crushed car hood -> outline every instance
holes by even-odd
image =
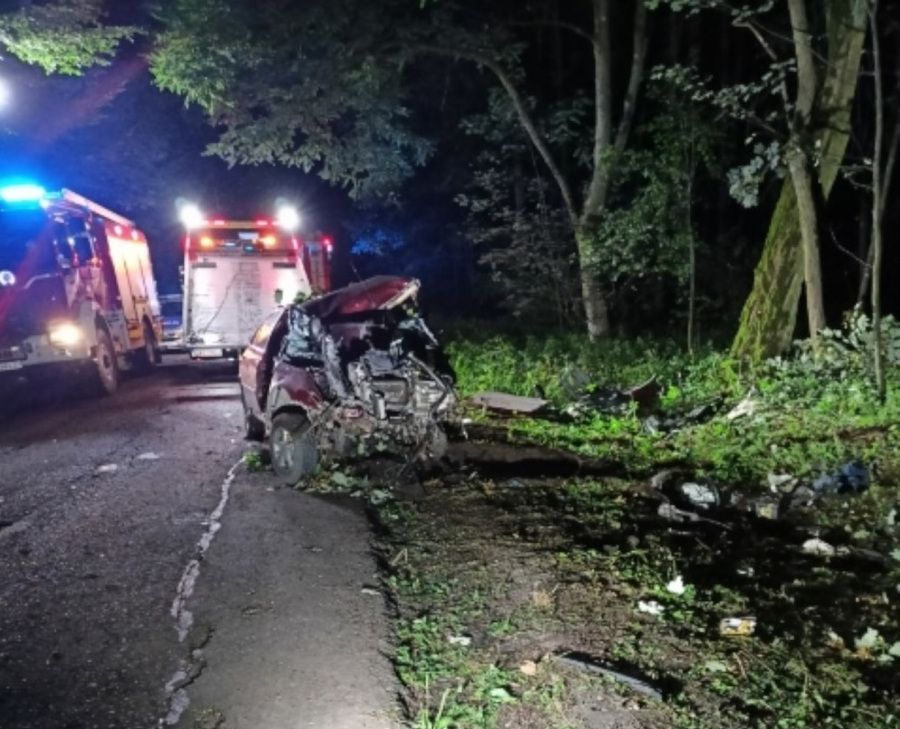
[[[326,323],[331,319],[363,313],[368,311],[387,310],[397,307],[415,296],[420,288],[420,282],[413,278],[390,276],[376,276],[337,290],[303,304],[302,308],[309,314],[317,317]]]

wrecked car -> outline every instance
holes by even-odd
[[[273,313],[260,325],[241,357],[239,368],[246,438],[253,440],[269,440],[273,469],[284,482],[293,484],[314,472],[322,456],[343,458],[375,451],[407,452],[417,458],[439,458],[446,449],[446,437],[442,428],[456,401],[453,372],[440,345],[414,307],[421,283],[413,278],[377,276]]]

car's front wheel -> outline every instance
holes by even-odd
[[[313,474],[318,464],[318,451],[309,421],[302,413],[282,413],[273,418],[270,436],[270,446],[272,466],[277,476],[288,485],[294,485],[302,479]]]

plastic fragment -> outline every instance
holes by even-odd
[[[644,613],[656,616],[662,615],[665,609],[660,603],[654,600],[646,601],[640,600],[638,603],[638,611]]]
[[[669,582],[666,587],[667,591],[672,594],[680,596],[684,594],[686,588],[683,581],[683,578],[679,575]]]
[[[834,556],[836,552],[835,548],[830,544],[818,538],[812,538],[805,541],[802,546],[802,551],[806,554],[818,556],[829,557]]]
[[[757,619],[752,616],[745,616],[743,617],[731,617],[722,619],[719,624],[719,634],[723,637],[746,637],[754,635],[757,623]]]

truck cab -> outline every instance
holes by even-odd
[[[19,183],[0,187],[0,376],[4,381],[33,380],[66,367],[82,371],[99,393],[110,393],[117,389],[120,371],[137,365],[150,366],[158,361],[161,330],[159,306],[146,237],[133,222],[69,190],[50,192],[35,184]]]

